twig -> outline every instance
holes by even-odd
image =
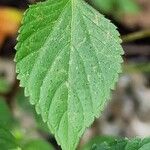
[[[124,44],[126,42],[130,42],[140,39],[150,37],[150,29],[146,29],[146,30],[136,32],[125,35],[121,37]]]
[[[132,63],[126,63],[128,64],[124,64],[123,67],[123,72],[128,73],[139,73],[140,72],[149,74],[150,72],[150,64],[148,63],[140,63],[138,64],[134,63],[136,64]]]

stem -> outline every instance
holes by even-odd
[[[132,33],[122,36],[122,39],[123,43],[130,42],[140,39],[150,37],[150,29],[145,29],[147,30],[140,31],[133,33]]]
[[[150,72],[150,64],[148,63],[141,63],[137,64],[131,63],[127,63],[129,64],[124,64],[123,67],[123,72],[128,73],[139,73],[140,72],[149,74]]]

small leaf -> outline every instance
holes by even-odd
[[[29,142],[24,145],[22,150],[53,150],[55,149],[51,146],[53,145],[49,145],[51,144],[41,139],[33,139],[35,140],[30,140]]]
[[[150,148],[150,143],[148,143],[144,145],[138,150],[149,150]]]
[[[30,103],[35,105],[37,113],[41,114],[43,119],[48,125],[50,130],[55,136],[57,141],[61,146],[63,150],[74,150],[79,142],[79,139],[87,127],[91,125],[95,117],[98,117],[101,111],[103,111],[105,103],[109,99],[110,91],[114,86],[118,78],[118,75],[121,71],[121,64],[122,60],[121,56],[123,52],[120,42],[119,34],[114,25],[102,15],[100,14],[90,6],[82,0],[47,0],[47,1],[31,6],[26,12],[23,21],[23,25],[20,30],[20,34],[18,38],[18,43],[16,47],[17,51],[15,59],[17,63],[16,68],[21,86],[25,87],[25,92],[26,96],[30,96]]]
[[[2,126],[0,126],[0,149],[5,150],[17,149],[18,147],[18,146],[15,139],[11,133],[6,129]]]
[[[127,150],[134,150],[139,148],[139,144],[141,140],[138,138],[133,139],[129,140],[125,147]]]
[[[86,144],[82,147],[82,150],[91,150],[93,147],[93,150],[94,150],[102,146],[106,147],[107,148],[109,147],[107,146],[114,145],[112,144],[116,142],[116,138],[109,136],[111,137],[107,136],[97,136],[99,137],[95,137],[92,139]]]
[[[92,150],[110,150],[110,146],[105,142],[103,143],[98,145],[94,145],[92,146]],[[89,149],[91,150],[91,148]]]
[[[148,150],[148,149],[150,145],[150,138],[141,139],[139,138],[127,139],[126,137],[125,139],[112,137],[108,137],[104,136],[106,137],[97,137],[88,142],[81,150],[92,150],[90,149],[95,150]]]

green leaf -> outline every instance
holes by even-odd
[[[78,143],[81,136],[87,127],[91,125],[95,117],[98,117],[110,95],[110,90],[113,89],[118,77],[118,75],[121,71],[121,65],[122,60],[121,55],[123,52],[120,42],[119,34],[114,25],[82,0],[47,0],[47,1],[31,6],[26,12],[23,21],[23,25],[20,30],[20,34],[18,38],[18,43],[16,47],[17,51],[15,59],[17,63],[16,68],[21,86],[25,87],[25,95],[30,97],[30,103],[35,105],[37,112],[42,115],[43,120],[47,123],[50,130],[55,136],[58,142],[61,146],[63,150],[74,150]]]
[[[120,138],[110,137],[104,136],[106,137],[101,136],[103,137],[97,137],[88,142],[83,148],[80,149],[83,150],[92,150],[90,149],[95,150],[148,150],[149,147],[150,149],[150,138],[141,139],[139,138],[128,139],[126,138],[124,139]]]
[[[150,143],[148,143],[144,145],[138,150],[149,150],[150,148]]]
[[[22,150],[54,150],[53,146],[49,143],[41,139],[33,139],[35,140],[30,140],[29,142],[24,145]]]
[[[0,97],[0,125],[7,127],[5,128],[10,128],[13,124],[13,119],[10,111],[4,99]]]
[[[92,148],[89,149],[92,150],[90,149],[94,150],[110,150],[110,147],[106,142],[104,143],[96,145],[93,145]]]
[[[3,127],[1,125],[0,127],[0,149],[5,150],[17,149],[18,147],[18,146],[15,139],[11,133]]]
[[[125,147],[127,150],[134,150],[139,148],[139,144],[141,140],[138,138],[134,138],[136,139],[132,139],[129,141],[128,142]]]
[[[86,144],[82,147],[82,150],[91,150],[93,148],[95,150],[98,146],[98,148],[101,147],[105,147],[105,149],[109,147],[109,145],[111,145],[116,142],[116,139],[115,138],[110,136],[111,137],[107,136],[97,136],[99,137],[95,137],[92,139]]]
[[[127,143],[126,139],[112,137],[110,136],[102,136],[98,137],[95,137],[92,139],[80,149],[85,150],[92,150],[90,149],[95,150],[122,150],[126,144]]]

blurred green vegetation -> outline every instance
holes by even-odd
[[[5,126],[0,126],[0,149],[3,150],[14,150],[12,149],[17,150],[19,148],[17,143],[14,137],[9,131],[9,130],[4,127]]]
[[[108,14],[114,16],[115,18],[119,18],[120,17],[124,14],[129,14],[138,13],[140,11],[140,7],[137,3],[136,1],[132,0],[92,0],[91,3],[99,10],[106,14]]]
[[[10,86],[7,80],[1,77],[0,78],[0,93],[6,93],[10,90]]]
[[[13,124],[13,120],[12,115],[5,101],[1,96],[0,98],[0,125],[1,125],[7,128],[11,128]]]
[[[41,139],[36,139],[28,141],[25,145],[24,145],[22,150],[54,150],[53,146],[51,145],[47,142]]]

